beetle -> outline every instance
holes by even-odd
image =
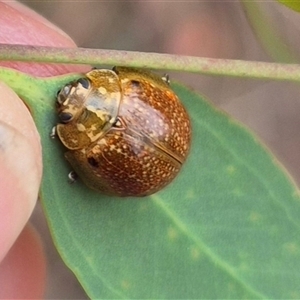
[[[191,143],[191,124],[189,115],[177,96],[169,86],[168,77],[161,77],[151,72],[139,69],[124,67],[115,67],[111,70],[107,69],[93,69],[79,79],[66,85],[58,92],[56,104],[56,108],[60,121],[55,128],[56,135],[67,149],[65,155],[75,172],[88,187],[106,194],[123,197],[130,196],[140,197],[150,195],[162,189],[174,179],[180,170],[188,155]]]

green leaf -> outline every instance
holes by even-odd
[[[286,6],[295,11],[300,12],[300,1],[298,0],[291,1],[285,0],[278,0],[276,1]]]
[[[298,54],[290,47],[285,39],[276,28],[276,27],[270,18],[265,12],[258,1],[241,0],[242,5],[249,23],[250,23],[252,29],[258,40],[267,53],[274,60],[278,62],[287,63],[291,64],[299,62]]]
[[[43,205],[56,246],[67,265],[72,269],[91,298],[106,299],[242,299],[279,299],[300,297],[300,236],[299,231],[300,199],[298,190],[276,161],[247,130],[226,115],[218,111],[200,96],[179,85],[173,86],[188,109],[193,123],[193,140],[191,154],[178,178],[166,189],[148,198],[123,200],[105,196],[87,189],[80,181],[73,185],[67,184],[67,174],[71,169],[63,157],[64,150],[59,141],[48,138],[52,127],[57,121],[54,111],[54,96],[60,82],[54,80],[39,82],[38,86],[49,90],[43,106],[39,101],[33,108],[42,139],[44,155],[44,176],[41,190]],[[30,92],[27,85],[19,93]],[[26,100],[31,100],[27,93]]]

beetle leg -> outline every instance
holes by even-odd
[[[163,81],[169,85],[170,85],[170,78],[168,74],[164,74],[161,78]]]
[[[78,177],[78,175],[73,171],[71,171],[68,175],[68,180],[70,184],[72,184],[76,182]]]
[[[55,139],[56,137],[56,126],[54,126],[51,131],[50,136],[51,139]]]

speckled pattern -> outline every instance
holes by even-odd
[[[85,141],[80,149],[66,152],[66,157],[78,175],[91,188],[110,194],[120,196],[145,196],[157,192],[171,182],[177,175],[188,154],[191,140],[191,127],[188,115],[178,98],[164,81],[153,73],[127,68],[115,68],[114,70],[119,77],[121,88],[121,101],[118,111],[118,115],[114,122],[99,139],[98,136],[103,124],[103,119],[88,128],[86,126],[87,122],[79,124],[80,116],[67,124],[60,124],[58,127],[61,132],[65,131],[75,139],[75,131],[80,127],[80,135],[84,135],[85,131],[90,140],[89,146]],[[109,88],[104,86],[97,89],[103,94]],[[67,142],[60,136],[66,147],[70,149]],[[87,98],[83,104],[91,102]],[[101,119],[101,115],[98,110],[97,114]],[[92,139],[94,133],[97,139]],[[90,91],[89,95],[94,94]]]

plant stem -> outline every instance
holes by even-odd
[[[84,64],[97,65],[101,64],[120,65],[143,68],[160,69],[175,71],[198,73],[210,75],[223,75],[235,77],[258,79],[263,79],[287,81],[300,81],[300,65],[294,64],[285,64],[236,60],[205,58],[153,53],[145,53],[130,51],[106,50],[78,48],[61,48],[15,45],[10,45],[2,44],[0,47],[0,60],[13,61],[29,61],[55,63]]]

